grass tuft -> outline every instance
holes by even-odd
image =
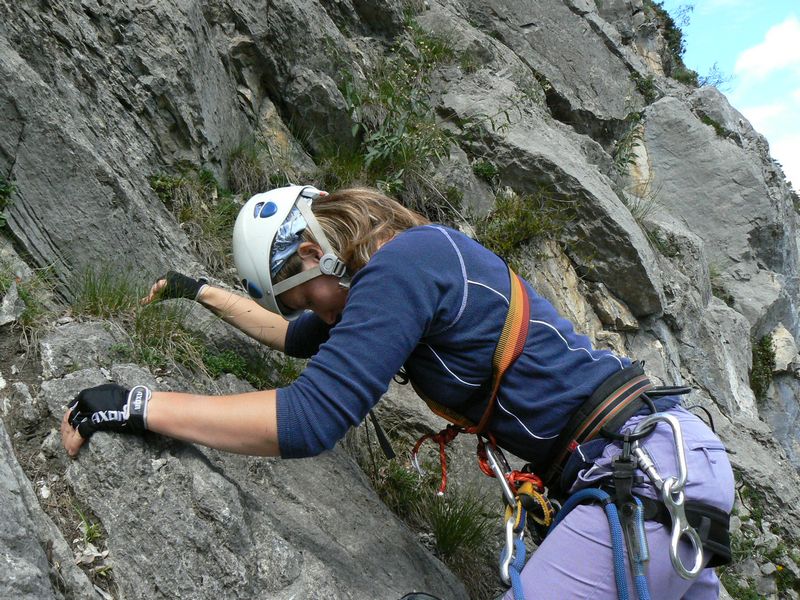
[[[190,330],[184,325],[193,306],[185,302],[157,302],[142,306],[138,300],[144,296],[148,285],[132,281],[128,271],[102,267],[95,271],[87,271],[80,277],[72,307],[73,314],[78,317],[87,316],[113,320],[128,336],[127,342],[115,344],[111,351],[117,356],[152,368],[170,369],[179,365],[212,378],[228,373],[247,381],[257,389],[269,389],[288,384],[300,374],[299,362],[289,358],[278,360],[264,355],[242,356],[232,350],[217,350],[210,348],[198,333]]]
[[[753,344],[752,353],[752,368],[750,374],[750,385],[758,403],[766,402],[768,390],[772,382],[773,372],[775,368],[775,353],[773,345],[772,335],[768,333]]]
[[[210,273],[225,281],[233,267],[231,244],[231,234],[240,206],[234,199],[230,192],[220,187],[213,174],[209,171],[182,164],[177,175],[157,175],[150,178],[151,187],[187,233],[194,251],[203,262]]]
[[[574,213],[573,203],[558,200],[545,190],[540,190],[537,194],[520,195],[509,189],[497,194],[495,206],[489,214],[477,223],[476,230],[478,241],[509,263],[514,270],[521,274],[521,266],[518,262],[520,249],[525,243],[538,239],[549,239],[557,236]]]

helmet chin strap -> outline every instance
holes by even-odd
[[[343,287],[349,288],[349,279],[345,263],[336,255],[325,234],[314,215],[311,209],[311,200],[301,196],[296,205],[305,219],[308,227],[323,251],[323,255],[320,259],[319,266],[319,272],[304,279],[304,281],[313,277],[319,274],[330,275],[340,278],[339,284]],[[297,276],[285,280],[290,282]],[[308,273],[313,270],[303,272]],[[276,295],[280,292],[275,291]],[[299,285],[300,282],[293,285]]]
[[[296,274],[272,286],[272,292],[276,298],[282,293],[320,275],[330,275],[338,278],[340,287],[349,288],[350,282],[345,263],[335,254],[324,232],[313,214],[311,208],[311,200],[302,196],[298,200],[296,205],[306,221],[308,227],[323,251],[323,255],[319,260],[319,265]]]

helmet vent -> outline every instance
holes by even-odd
[[[278,209],[277,205],[273,202],[268,202],[261,208],[260,215],[261,218],[266,218],[271,216],[275,214]]]

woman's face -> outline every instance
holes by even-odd
[[[286,291],[279,296],[280,301],[288,311],[310,310],[327,323],[332,325],[337,321],[343,310],[347,297],[348,289],[339,285],[339,278],[329,275],[320,275],[300,285]],[[314,253],[303,257],[303,271],[319,266],[319,259]]]

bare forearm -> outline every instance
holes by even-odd
[[[154,392],[148,406],[147,421],[148,429],[170,437],[235,453],[266,456],[279,456],[279,448],[277,434],[276,395],[274,390],[269,390],[226,396],[207,396],[167,392]]]
[[[283,351],[288,324],[283,318],[268,311],[251,299],[217,287],[206,285],[202,290],[198,298],[199,302],[214,312],[224,320],[254,339],[277,350]]]

